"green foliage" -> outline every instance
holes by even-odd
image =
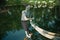
[[[18,5],[29,4],[34,6],[35,5],[42,5],[40,6],[45,5],[45,4],[46,2],[47,4],[46,5],[49,6],[50,6],[50,3],[52,7],[52,5],[56,6],[54,5],[60,5],[59,3],[60,1],[59,0],[2,0],[1,2],[0,0],[0,4],[3,5]],[[45,2],[44,4],[43,1]]]
[[[21,0],[5,0],[7,1],[7,5],[21,5]]]

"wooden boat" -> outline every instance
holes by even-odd
[[[30,20],[30,23],[33,28],[39,33],[43,36],[50,39],[55,39],[53,40],[58,39],[60,39],[59,35],[60,37],[60,34],[55,33],[47,31],[39,27],[32,22],[32,20]]]

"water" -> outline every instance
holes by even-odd
[[[2,39],[3,40],[24,40],[25,34],[23,29],[19,30],[17,30],[7,31],[6,34]]]
[[[6,31],[6,32],[2,38],[2,40],[24,40],[25,36],[24,29],[17,30],[15,29],[16,30]],[[34,40],[46,40],[46,38],[44,38],[38,33],[34,30],[33,29],[33,33],[32,31],[33,35],[32,38],[28,40],[32,40],[31,39]],[[48,40],[49,40],[49,39],[48,38]]]

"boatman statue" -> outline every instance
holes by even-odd
[[[31,38],[32,34],[32,33],[29,32],[28,24],[27,23],[29,19],[26,15],[27,15],[30,9],[30,5],[26,6],[26,9],[22,11],[21,22],[23,27],[25,31],[26,36],[27,38]]]

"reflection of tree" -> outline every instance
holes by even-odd
[[[17,30],[21,29],[21,19],[20,21],[21,11],[25,8],[23,7],[22,9],[22,6],[10,6],[12,7],[8,7],[9,11],[8,13],[8,11],[6,12],[0,13],[0,38],[2,38],[6,32],[7,31],[17,29],[19,29]],[[10,11],[11,15],[9,13]],[[7,9],[6,8],[6,10],[7,10]],[[3,11],[3,10],[2,9],[2,11]]]

